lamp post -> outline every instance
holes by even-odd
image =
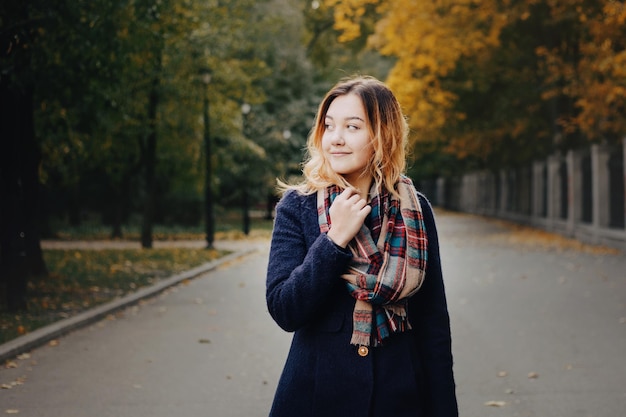
[[[242,180],[243,190],[242,202],[243,208],[243,232],[246,236],[249,235],[250,229],[249,201],[247,200],[249,199],[246,174],[247,176],[250,173],[244,171]],[[242,132],[244,137],[246,137],[246,125],[247,117],[251,110],[250,104],[244,102],[241,107],[242,115]]]
[[[205,221],[207,249],[212,249],[214,240],[214,223],[213,204],[211,184],[212,167],[211,166],[211,148],[209,102],[208,87],[211,80],[211,71],[205,68],[201,73],[202,81],[204,85],[203,102],[203,116],[204,132],[203,137],[205,152],[205,182],[204,197]]]

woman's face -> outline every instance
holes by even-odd
[[[360,97],[354,94],[348,94],[334,98],[329,107],[325,119],[325,129],[322,139],[322,150],[332,169],[337,173],[343,175],[348,182],[356,186],[359,180],[363,181],[362,174],[364,169],[373,156],[373,148],[370,134],[366,121],[365,109]]]

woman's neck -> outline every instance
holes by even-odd
[[[355,179],[349,180],[349,182],[357,191],[360,196],[367,201],[369,201],[369,193],[373,180],[372,176],[362,176]]]

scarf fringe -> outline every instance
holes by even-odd
[[[365,335],[361,333],[356,333],[355,331],[352,335],[350,342],[351,345],[360,346],[368,346],[371,344],[370,341],[370,335]]]

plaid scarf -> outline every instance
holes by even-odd
[[[399,199],[384,189],[376,190],[374,184],[370,193],[372,210],[367,221],[369,227],[364,224],[358,233],[348,246],[353,256],[347,271],[341,277],[346,281],[348,290],[356,300],[353,315],[353,330],[351,345],[377,346],[392,333],[405,331],[411,328],[407,314],[408,298],[415,294],[423,282],[427,261],[427,239],[421,207],[412,182],[408,177],[402,176],[398,184]],[[317,195],[318,216],[320,231],[325,234],[330,229],[331,221],[328,214],[329,209],[334,199],[342,190],[336,186],[330,186],[324,190],[320,190]]]

